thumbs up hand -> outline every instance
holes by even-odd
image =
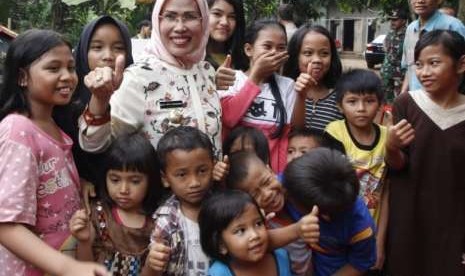
[[[391,150],[396,149],[400,149],[410,144],[414,140],[415,136],[415,131],[412,125],[407,121],[407,120],[403,119],[395,125],[388,127],[388,132],[386,144],[386,148]]]
[[[214,181],[223,181],[226,176],[228,175],[230,166],[229,161],[229,159],[227,155],[225,155],[222,161],[217,161],[213,169],[212,173],[212,177]]]
[[[302,96],[306,96],[306,91],[307,93],[308,88],[318,85],[318,83],[316,79],[312,76],[313,71],[311,67],[311,63],[308,63],[306,72],[302,72],[297,79],[295,85],[295,90]]]
[[[299,220],[300,237],[308,244],[317,243],[319,239],[320,233],[319,229],[318,208],[317,206],[313,206],[311,213],[306,215]]]
[[[231,65],[232,61],[231,59],[231,55],[227,55],[226,59],[225,60],[221,66],[217,69],[216,74],[216,82],[217,90],[228,90],[230,86],[234,85],[235,79],[235,72],[232,68]]]
[[[168,241],[162,237],[160,230],[156,228],[152,236],[152,242],[150,246],[150,250],[147,256],[146,263],[153,270],[159,272],[163,272],[165,271],[170,258],[171,249],[170,249]]]

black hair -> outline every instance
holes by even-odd
[[[204,133],[198,129],[194,127],[186,126],[181,126],[172,129],[165,133],[161,138],[158,143],[157,150],[161,169],[164,173],[167,166],[166,160],[167,154],[175,150],[191,151],[195,149],[203,149],[207,151],[212,160],[214,159],[213,145],[209,137]]]
[[[289,134],[288,137],[289,142],[292,138],[299,137],[301,137],[312,138],[318,145],[323,147],[328,146],[328,142],[325,138],[324,133],[325,132],[317,129],[301,128],[293,128]]]
[[[266,137],[261,130],[253,127],[245,126],[238,126],[232,130],[224,141],[223,146],[223,155],[230,155],[232,146],[237,139],[241,139],[242,146],[248,139],[252,144],[256,154],[265,164],[269,164],[269,159],[270,157],[268,141]]]
[[[341,105],[343,98],[348,92],[356,94],[372,94],[376,95],[379,103],[383,103],[384,99],[384,95],[381,80],[377,74],[370,70],[362,69],[353,69],[341,75],[341,76],[335,87],[336,97],[336,102]]]
[[[277,113],[276,120],[277,126],[275,131],[271,134],[271,138],[274,139],[280,137],[283,133],[284,129],[287,119],[287,114],[278,84],[277,85],[275,74],[271,74],[267,80],[270,86],[272,95],[276,102]],[[286,32],[284,26],[275,20],[265,19],[261,19],[253,22],[247,29],[244,38],[244,43],[249,43],[247,44],[253,45],[258,37],[260,31],[270,27],[276,28],[282,31],[286,38]]]
[[[229,157],[229,161],[230,167],[229,172],[226,177],[225,180],[226,187],[232,189],[236,188],[238,184],[242,182],[248,176],[251,163],[256,162],[262,163],[265,167],[265,164],[255,153],[247,151],[237,151],[239,152],[232,153]]]
[[[333,88],[336,82],[342,73],[342,65],[336,46],[334,39],[331,35],[327,29],[322,26],[317,25],[313,27],[309,22],[300,27],[294,34],[291,38],[289,42],[288,48],[289,58],[285,64],[283,70],[283,75],[294,79],[295,81],[300,74],[299,63],[299,58],[303,41],[305,37],[308,33],[313,32],[320,34],[324,36],[328,39],[330,45],[331,57],[331,61],[329,69],[325,76],[323,77],[322,82],[327,88]]]
[[[47,52],[56,47],[64,45],[72,49],[70,43],[64,39],[65,38],[55,31],[49,30],[31,29],[21,34],[13,40],[8,49],[4,65],[4,73],[3,84],[0,93],[0,121],[9,114],[13,112],[24,113],[30,116],[30,104],[26,95],[26,89],[19,85],[21,70],[26,70],[34,61],[38,59]]]
[[[414,59],[416,63],[420,55],[421,51],[425,48],[429,46],[442,46],[444,53],[451,57],[455,64],[465,55],[465,41],[464,37],[455,31],[449,30],[432,30],[434,31],[427,32],[421,36],[415,47],[414,54]],[[461,77],[462,79],[458,89],[461,93],[465,92],[465,77],[463,73]]]
[[[140,21],[137,26],[138,31],[140,32],[143,26],[144,27],[151,27],[152,25],[151,21],[146,19],[145,19],[141,21]]]
[[[245,70],[247,67],[247,62],[242,49],[244,42],[243,36],[245,31],[245,25],[246,27],[245,18],[243,4],[243,0],[223,0],[232,6],[234,10],[236,21],[236,26],[231,37],[225,42],[225,47],[226,51],[225,54],[231,54],[231,59],[233,68],[241,70]],[[220,65],[213,59],[209,53],[207,53],[206,60],[210,62],[214,67],[214,68],[218,68]],[[218,0],[207,0],[208,6],[210,9]],[[210,36],[208,43],[212,43],[212,39]]]
[[[126,50],[125,63],[125,68],[133,63],[131,39],[128,29],[124,23],[110,16],[106,15],[97,18],[89,22],[83,29],[73,54],[76,62],[76,71],[78,78],[78,83],[75,91],[69,104],[62,106],[56,106],[53,111],[53,118],[58,126],[68,135],[73,139],[73,154],[80,177],[92,182],[96,182],[101,174],[102,164],[104,158],[103,154],[89,153],[84,151],[80,148],[78,138],[79,134],[78,119],[83,112],[91,97],[91,93],[84,83],[84,77],[91,71],[89,67],[88,56],[90,42],[96,30],[102,25],[109,24],[116,26],[120,32]]]
[[[89,46],[92,38],[96,30],[101,26],[107,24],[111,24],[117,27],[120,32],[126,51],[125,62],[125,68],[133,63],[132,50],[131,37],[128,29],[126,25],[120,21],[110,16],[101,16],[91,21],[84,27],[77,45],[75,49],[74,54],[76,61],[76,71],[78,75],[78,86],[75,94],[73,98],[74,99],[73,104],[79,104],[81,109],[89,102],[91,94],[85,85],[84,78],[90,71],[88,59]]]
[[[359,192],[359,181],[350,161],[338,151],[325,148],[317,148],[295,159],[288,164],[284,172],[284,184],[287,189],[289,196],[306,209],[310,211],[316,204],[321,212],[327,214],[334,214],[346,210],[354,204]]]
[[[99,195],[104,202],[110,206],[115,205],[108,193],[106,182],[106,176],[109,170],[130,171],[135,171],[147,175],[148,185],[147,192],[142,204],[145,215],[151,215],[157,208],[164,193],[164,189],[161,183],[160,171],[160,167],[155,150],[149,140],[143,135],[139,133],[132,133],[119,136],[112,143],[105,155],[103,172],[100,178],[101,184],[99,186]]]
[[[283,20],[288,21],[294,21],[294,6],[291,4],[280,4],[278,8],[278,17]]]
[[[244,212],[246,207],[251,204],[255,207],[260,215],[261,219],[265,222],[265,219],[257,203],[248,193],[238,190],[224,190],[213,194],[202,203],[198,218],[200,234],[200,241],[202,248],[206,255],[213,259],[216,259],[227,263],[229,259],[228,255],[221,254],[222,236],[223,231],[230,225],[233,220],[240,216]]]

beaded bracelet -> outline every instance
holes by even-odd
[[[90,112],[89,107],[88,105],[84,110],[83,117],[87,125],[92,126],[99,126],[105,124],[110,121],[111,117],[110,113],[110,109],[109,109],[102,115],[95,115]]]

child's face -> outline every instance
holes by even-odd
[[[182,60],[183,57],[191,53],[199,47],[203,35],[202,28],[202,19],[201,14],[196,2],[191,0],[167,0],[160,14],[159,22],[161,41],[170,54]]]
[[[301,73],[307,73],[309,63],[312,70],[310,72],[312,77],[317,81],[321,81],[328,72],[331,65],[331,47],[330,42],[327,37],[319,33],[311,31],[305,35],[300,48],[299,57],[299,69]]]
[[[115,61],[117,56],[122,55],[126,58],[126,47],[122,37],[119,29],[113,24],[107,24],[99,25],[92,36],[91,40],[89,44],[88,53],[88,64],[91,71],[98,67],[105,67],[107,66],[113,69],[115,68]]]
[[[140,212],[142,208],[143,202],[147,193],[149,183],[146,174],[135,171],[119,170],[109,170],[106,175],[106,185],[109,196],[117,206],[121,209],[128,211]]]
[[[227,254],[232,258],[234,262],[247,263],[252,263],[260,260],[267,254],[268,242],[268,233],[265,224],[256,207],[252,204],[248,204],[241,215],[234,219],[222,233],[222,242],[220,249],[222,254]]]
[[[413,10],[415,14],[422,18],[427,18],[431,15],[438,9],[440,0],[410,0],[412,7]]]
[[[213,163],[212,158],[207,150],[200,148],[189,151],[181,150],[177,149],[170,152],[166,155],[166,167],[165,172],[162,172],[162,177],[163,183],[166,187],[170,187],[172,191],[179,199],[184,207],[199,207],[202,200],[210,188]]]
[[[21,69],[19,84],[27,89],[27,96],[32,108],[39,106],[42,107],[52,107],[56,105],[65,105],[69,102],[76,87],[78,80],[75,68],[75,63],[70,48],[64,44],[53,48],[31,63],[28,69]]]
[[[446,53],[441,45],[431,45],[426,47],[421,51],[417,61],[416,62],[416,74],[422,85],[425,91],[433,95],[439,95],[443,93],[447,93],[449,91],[456,91],[459,84],[459,74],[463,74],[464,70],[464,62],[457,63]]]
[[[296,136],[289,139],[287,154],[287,161],[288,163],[297,158],[301,156],[307,152],[312,149],[320,146],[318,142],[312,137],[304,136]]]
[[[246,192],[252,196],[257,202],[260,207],[264,209],[266,213],[275,212],[279,212],[283,207],[285,202],[284,189],[270,168],[265,166],[261,160],[252,160],[248,167],[248,175],[242,182],[238,183],[237,188]]]
[[[236,25],[236,15],[233,6],[224,0],[217,0],[210,9],[209,18],[209,22],[210,36],[214,41],[221,42],[226,42],[232,35],[235,29]]]
[[[359,94],[353,93],[349,91],[343,97],[342,102],[340,105],[341,112],[343,113],[349,125],[356,128],[360,129],[364,129],[372,126],[375,117],[380,107],[380,103],[377,98],[375,94]]]
[[[246,43],[244,46],[245,52],[248,57],[249,57],[250,62],[251,67],[259,57],[265,53],[272,52],[276,54],[281,53],[287,51],[287,41],[286,36],[283,30],[276,26],[269,26],[264,28],[259,31],[255,41],[253,44]]]

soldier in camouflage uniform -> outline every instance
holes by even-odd
[[[392,12],[389,16],[391,23],[391,29],[386,37],[384,42],[385,58],[381,68],[381,75],[383,82],[385,93],[385,98],[388,103],[392,103],[395,97],[400,93],[405,73],[405,69],[401,68],[403,45],[407,23],[408,15],[406,11],[400,9]]]

